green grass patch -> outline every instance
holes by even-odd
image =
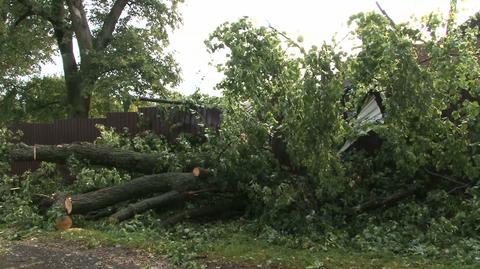
[[[278,266],[282,268],[391,268],[478,268],[478,267],[447,263],[442,264],[438,261],[434,261],[415,257],[399,257],[389,253],[358,253],[351,250],[333,249],[325,251],[313,251],[306,249],[296,249],[269,243],[264,240],[258,239],[247,233],[237,233],[227,237],[218,239],[211,245],[215,246],[208,252],[210,259],[217,259],[220,261],[234,261],[238,263],[253,266],[259,265],[263,266],[267,265]]]
[[[129,225],[109,226],[88,223],[81,229],[74,229],[64,232],[39,232],[34,235],[80,241],[92,248],[109,245],[141,249],[164,256],[172,263],[190,268],[201,268],[205,263],[242,265],[247,267],[278,268],[383,268],[480,268],[479,266],[454,263],[448,260],[430,259],[413,256],[397,256],[391,253],[374,252],[370,253],[360,253],[353,250],[339,249],[318,250],[298,248],[294,248],[284,245],[272,243],[240,228],[242,223],[235,222],[224,224],[218,223],[214,225],[180,225],[173,230],[164,230],[148,228],[132,229]]]

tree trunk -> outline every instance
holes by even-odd
[[[72,155],[80,159],[88,159],[91,164],[112,167],[149,174],[157,172],[161,169],[161,156],[153,154],[142,153],[126,150],[112,148],[104,146],[89,144],[67,144],[58,146],[52,145],[19,146],[11,152],[10,156],[12,161],[34,161],[32,160],[51,162],[63,163]]]
[[[72,214],[83,214],[110,206],[120,202],[139,198],[150,194],[166,192],[171,190],[175,190],[179,192],[197,188],[205,183],[195,177],[190,173],[166,173],[162,174],[150,175],[134,179],[122,184],[82,194],[74,195],[70,197],[72,208]]]
[[[53,7],[52,11],[58,19],[57,21],[52,21],[54,28],[54,34],[62,59],[66,92],[66,99],[65,101],[68,108],[69,117],[74,118],[88,118],[90,102],[90,95],[86,93],[82,86],[85,84],[82,79],[74,53],[72,40],[73,36],[71,31],[67,29],[68,27],[62,20],[66,13],[63,1],[57,1]]]
[[[71,81],[67,81],[67,77],[66,75],[67,98],[67,104],[70,118],[89,118],[90,102],[90,94],[86,90],[82,88],[83,82],[81,81],[81,77],[77,74]]]

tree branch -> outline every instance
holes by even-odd
[[[102,49],[106,47],[111,41],[113,37],[113,33],[120,17],[125,7],[129,2],[129,0],[116,0],[111,9],[105,20],[103,25],[96,39],[95,43],[96,49]]]
[[[137,100],[141,101],[145,101],[159,103],[165,104],[180,105],[185,105],[188,103],[184,101],[174,100],[163,99],[144,97],[136,97]]]
[[[456,18],[457,10],[457,0],[450,0],[450,5],[449,16],[447,22],[446,31],[446,35],[448,35],[452,30],[452,29],[454,26]]]
[[[73,35],[71,31],[67,29],[67,26],[63,23],[65,15],[64,0],[60,0],[54,5],[52,9],[52,13],[58,18],[59,23],[56,25],[54,25],[54,35],[61,54],[64,72],[65,77],[67,84],[72,82],[72,77],[77,73],[78,69],[73,49],[72,36]]]
[[[468,183],[460,181],[448,176],[437,173],[433,171],[431,171],[426,168],[424,168],[424,171],[428,174],[435,177],[440,178],[458,185],[465,186],[463,185],[468,185]]]
[[[275,32],[277,34],[283,37],[290,43],[295,47],[299,49],[302,54],[306,55],[305,49],[296,42],[294,41],[288,36],[284,33],[278,30],[274,27],[271,25],[269,25],[269,28]]]
[[[82,0],[67,0],[69,10],[73,28],[77,39],[78,39],[78,43],[81,55],[81,56],[88,55],[93,48],[93,44],[91,30],[90,30],[84,6]]]

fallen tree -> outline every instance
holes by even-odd
[[[108,223],[112,224],[120,222],[127,219],[132,218],[136,214],[142,213],[150,209],[168,205],[177,201],[185,200],[188,195],[186,193],[182,193],[175,190],[173,190],[156,196],[131,204],[124,208],[111,215],[108,219]]]
[[[117,168],[149,174],[161,172],[162,156],[155,154],[141,153],[129,150],[113,148],[101,145],[97,145],[85,143],[79,144],[49,145],[37,145],[33,146],[19,145],[10,152],[10,161],[40,161],[60,163],[65,163],[68,158],[73,155],[77,158],[88,160],[91,164]]]
[[[116,223],[126,220],[151,209],[164,210],[175,204],[195,198],[198,194],[207,192],[218,191],[218,187],[210,180],[216,176],[213,171],[205,168],[195,167],[191,173],[164,173],[141,176],[125,183],[85,193],[68,196],[60,193],[50,197],[42,195],[39,204],[40,211],[44,213],[55,206],[63,211],[64,217],[57,220],[56,227],[71,227],[73,221],[73,215],[81,215],[95,219],[108,217],[108,223]],[[33,160],[63,163],[72,155],[80,159],[86,159],[92,164],[119,168],[131,171],[146,173],[152,173],[158,169],[161,159],[160,155],[142,153],[121,149],[116,149],[104,146],[84,143],[77,144],[53,146],[41,145],[33,146],[19,145],[10,152],[10,159],[17,161]],[[352,216],[376,209],[393,206],[405,199],[414,195],[421,189],[417,186],[410,186],[405,189],[386,197],[373,199],[360,204],[348,210],[348,215]],[[214,215],[218,213],[240,208],[244,201],[230,201],[223,204],[213,205],[205,207],[185,210],[162,222],[167,227],[181,221],[203,216]],[[126,206],[113,209],[109,207],[125,202],[129,202]]]
[[[117,223],[133,217],[135,214],[139,214],[151,209],[165,208],[180,201],[182,202],[196,197],[200,194],[218,191],[219,189],[213,186],[212,179],[214,175],[209,169],[194,168],[192,173],[167,173],[148,175],[139,177],[127,182],[120,184],[85,193],[68,196],[64,194],[58,193],[52,196],[41,196],[45,199],[40,203],[43,207],[41,210],[45,212],[49,210],[56,210],[62,217],[57,218],[56,225],[57,229],[64,230],[70,228],[73,224],[73,215],[85,215],[86,218],[95,219],[111,215],[108,219],[108,223]],[[109,207],[123,202],[136,201],[118,210],[113,210]],[[194,216],[207,214],[211,214],[211,210],[200,209],[199,211],[187,214]],[[228,210],[231,206],[225,207],[228,203],[219,208],[215,206],[215,212],[221,211],[221,209]],[[156,196],[142,199],[153,194]]]
[[[70,197],[72,202],[72,214],[83,214],[110,206],[120,202],[140,198],[150,194],[167,192],[171,190],[182,191],[199,188],[206,183],[200,181],[190,173],[165,173],[161,174],[157,174],[144,176],[132,180],[122,184],[82,194],[74,195]]]
[[[208,169],[195,167],[191,173],[164,173],[141,176],[125,183],[89,192],[69,196],[59,193],[52,196],[42,197],[41,206],[41,211],[45,212],[52,208],[58,208],[63,211],[64,217],[58,219],[56,226],[61,227],[72,226],[73,215],[84,215],[88,218],[96,219],[110,215],[108,223],[117,223],[149,210],[168,206],[176,202],[191,199],[202,193],[217,191],[217,187],[211,185],[210,179],[214,177],[214,173]],[[149,174],[157,170],[162,158],[158,155],[142,153],[121,149],[116,149],[105,146],[82,143],[83,144],[49,145],[42,145],[28,146],[20,144],[10,152],[10,159],[14,161],[29,161],[33,160],[50,162],[63,163],[72,155],[80,159],[85,159],[91,164],[117,168]],[[186,211],[188,216],[205,215],[211,212],[229,208],[228,203],[220,208],[206,210],[202,209],[198,212]],[[108,207],[127,201],[135,201],[122,208],[113,210]],[[65,220],[68,220],[69,225],[64,225]]]
[[[178,190],[174,190],[164,193],[160,195],[145,199],[129,205],[113,214],[109,217],[108,222],[112,224],[112,223],[116,223],[132,218],[134,215],[142,213],[150,209],[156,209],[168,206],[177,202],[181,202],[186,201],[192,198],[201,193],[216,191],[218,188],[208,188],[194,191],[180,192]]]
[[[70,227],[73,222],[72,215],[80,214],[95,219],[108,216],[108,222],[113,224],[129,219],[136,215],[152,209],[166,208],[174,203],[186,201],[201,193],[219,190],[209,183],[209,179],[215,176],[213,172],[207,169],[195,167],[191,173],[164,173],[141,176],[125,183],[85,193],[68,196],[60,194],[42,201],[43,213],[55,204],[59,206],[65,213],[64,217],[57,219],[56,228],[63,229]],[[115,167],[127,170],[148,173],[156,170],[161,158],[157,155],[141,153],[122,149],[114,149],[109,147],[83,143],[85,144],[77,144],[53,146],[42,145],[32,146],[18,145],[10,154],[12,160],[34,160],[56,162],[62,163],[72,155],[78,158],[87,160],[92,164]],[[163,221],[164,226],[170,226],[184,220],[217,214],[234,209],[239,209],[244,202],[231,202],[199,208],[185,210]],[[372,210],[392,206],[404,199],[413,195],[418,192],[419,188],[414,186],[382,199],[374,199],[360,204],[349,210],[349,215],[355,215]],[[112,211],[109,207],[125,201],[134,201],[123,208],[119,208]]]

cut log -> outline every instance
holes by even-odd
[[[219,216],[225,213],[229,213],[238,212],[244,210],[245,206],[244,202],[234,201],[229,201],[231,202],[226,202],[200,208],[188,209],[173,216],[163,221],[162,226],[167,227],[172,226],[180,222],[187,220],[205,217]]]
[[[192,173],[195,177],[199,177],[200,179],[204,179],[212,177],[214,174],[212,170],[199,167],[195,167],[194,169],[193,167]]]
[[[177,201],[185,200],[188,196],[188,193],[181,193],[175,190],[173,190],[168,192],[161,195],[149,198],[129,205],[125,208],[117,212],[108,218],[108,224],[114,224],[132,218],[136,214],[142,213],[150,209],[168,205]]]
[[[102,218],[107,217],[117,212],[117,209],[115,208],[107,207],[109,208],[105,208],[98,210],[89,212],[83,215],[86,220],[97,220]]]
[[[142,213],[150,209],[158,209],[175,203],[180,201],[184,201],[202,193],[217,191],[217,188],[206,188],[206,189],[184,192],[180,192],[175,190],[156,196],[147,199],[141,200],[135,203],[129,205],[125,208],[119,211],[114,214],[108,219],[108,223],[112,224],[120,222],[131,218],[138,214]]]
[[[175,190],[181,192],[193,189],[197,189],[208,182],[201,180],[199,180],[190,173],[164,173],[162,174],[158,174],[145,176],[134,179],[125,183],[82,194],[71,196],[72,210],[72,214],[83,214],[110,206],[120,202],[133,199],[137,199],[150,194],[168,192],[166,191]]]
[[[72,212],[72,199],[69,197],[67,197],[64,201],[64,205],[66,212],[67,215],[70,215]]]
[[[149,174],[161,172],[162,166],[162,156],[154,154],[141,153],[128,150],[118,149],[105,146],[86,143],[80,144],[50,145],[38,145],[34,146],[18,145],[10,154],[11,161],[41,161],[61,163],[65,163],[68,158],[72,155],[80,159],[87,159],[91,164],[112,167]]]
[[[57,230],[64,231],[69,229],[72,227],[73,223],[72,217],[68,215],[64,216],[63,216],[57,219],[56,222],[55,226]]]

